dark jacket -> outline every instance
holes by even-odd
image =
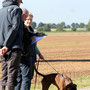
[[[35,46],[37,45],[33,44],[32,43],[32,39],[31,38],[32,36],[36,36],[36,32],[35,34],[33,30],[30,26],[29,30],[30,28],[30,32],[25,26],[24,29],[23,41],[24,45],[23,43],[24,47],[23,51],[24,50],[23,56],[27,57],[28,56],[35,56]]]
[[[12,49],[17,48],[22,49],[22,41],[23,29],[22,16],[21,18],[22,10],[18,7],[18,3],[14,0],[4,0],[3,4],[2,2],[3,7],[4,8],[0,9],[0,45],[1,47],[5,46],[9,48],[10,49]]]

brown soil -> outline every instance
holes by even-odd
[[[55,61],[56,59],[56,62],[40,62],[39,69],[40,72],[44,74],[55,72],[57,71],[57,72],[65,74],[69,76],[70,77],[75,77],[73,78],[83,76],[89,76],[90,74],[90,62],[88,61],[87,60],[89,60],[90,58],[90,33],[50,33],[52,34],[48,34],[48,36],[38,42],[38,46],[40,50],[45,58],[45,60],[53,60]],[[80,62],[57,62],[57,60],[77,60]],[[85,61],[86,59],[86,61],[87,62],[82,62],[83,60]],[[54,67],[56,70],[56,71],[53,69]]]
[[[48,36],[43,39],[39,41],[38,42],[38,46],[40,50],[45,58],[45,60],[89,60],[90,58],[90,33],[88,32],[84,33],[52,33],[48,34]],[[55,61],[57,62],[47,62],[49,63],[44,62],[40,62],[39,69],[40,72],[44,74],[55,72],[55,70],[52,69],[52,67],[56,69],[56,71],[57,71],[61,73],[63,73],[69,76],[70,77],[75,77],[86,76],[90,75],[90,63],[89,61],[83,62],[59,62]],[[41,78],[38,78],[38,80],[40,79],[41,81]]]

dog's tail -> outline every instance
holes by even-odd
[[[38,71],[36,68],[35,64],[34,67],[34,68],[37,74],[43,77],[46,75],[42,74],[39,72]]]

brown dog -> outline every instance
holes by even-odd
[[[77,90],[77,86],[75,83],[74,85],[72,81],[69,77],[65,76],[61,75],[63,74],[56,73],[45,75],[42,74],[37,71],[36,66],[35,69],[36,73],[43,77],[42,82],[42,90],[48,90],[51,84],[54,84],[58,89],[59,90]]]

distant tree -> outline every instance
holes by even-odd
[[[79,28],[80,27],[78,23],[76,23],[75,26],[77,28]]]
[[[87,26],[87,30],[90,31],[90,19]]]
[[[77,30],[76,25],[77,24],[73,23],[71,24],[72,28],[72,31],[76,31]]]
[[[64,31],[62,27],[60,27],[55,30],[57,31]]]
[[[80,23],[80,28],[84,28],[85,26],[85,24],[84,23]]]
[[[67,25],[66,28],[71,28],[70,25]]]
[[[57,28],[61,27],[61,24],[59,22],[57,25]]]
[[[46,25],[44,23],[40,22],[38,25],[38,27],[44,27]]]
[[[35,23],[37,22],[32,22],[31,26],[34,30],[35,29],[37,24]]]
[[[64,28],[66,27],[65,22],[61,22],[61,27]]]
[[[57,26],[54,22],[53,24],[49,24],[50,26],[50,28],[57,28]]]
[[[85,26],[87,29],[88,25],[88,24],[86,24]]]
[[[38,27],[37,30],[39,32],[43,32],[43,27]]]
[[[74,23],[71,24],[72,28],[75,28],[76,24]]]
[[[56,32],[57,31],[64,31],[62,25],[59,23],[57,26]]]
[[[43,27],[43,31],[52,31],[50,29],[50,25],[48,24],[47,24]]]
[[[77,30],[74,26],[72,29],[72,31],[76,31]]]

